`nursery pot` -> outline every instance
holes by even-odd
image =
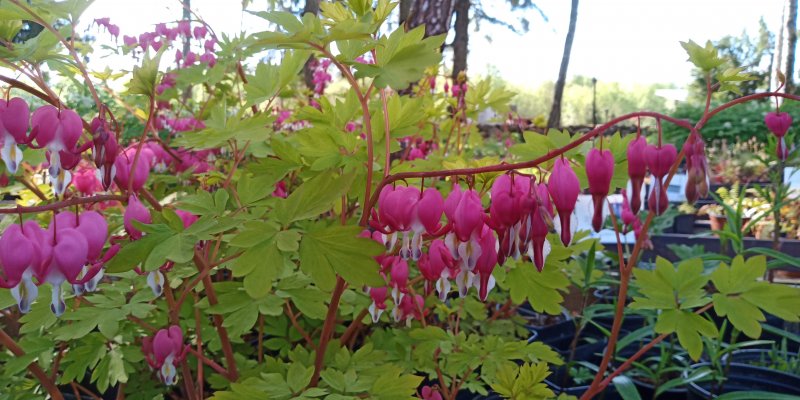
[[[676,216],[673,222],[673,229],[675,233],[680,234],[690,234],[694,233],[694,229],[696,217],[694,214],[682,214],[677,216]]]
[[[785,360],[791,357],[797,358],[799,356],[797,352],[792,352],[774,351],[767,349],[740,349],[724,356],[722,360],[722,364],[725,365],[729,359],[731,363],[741,364],[772,369],[778,371],[775,367],[779,366],[772,362],[772,357],[773,353],[775,356]],[[783,371],[779,371],[787,374],[797,376],[799,380],[800,378],[797,373]]]
[[[710,226],[711,230],[723,230],[727,222],[727,217],[723,215],[712,214],[708,214],[709,218]]]
[[[800,377],[765,368],[743,364],[731,363],[726,375],[722,389],[717,388],[715,382],[710,380],[690,382],[688,389],[688,399],[695,400],[713,399],[722,394],[745,391],[749,392],[755,391],[796,396],[800,396]],[[692,366],[684,372],[685,377],[689,375],[689,370],[704,367],[709,367],[710,363],[699,363]]]

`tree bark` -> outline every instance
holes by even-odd
[[[468,27],[469,29],[469,13],[471,5],[470,0],[455,0],[455,5],[454,9],[455,17],[455,36],[453,42],[453,60],[452,75],[453,79],[457,78],[460,72],[466,71],[467,67],[468,44],[469,36]]]
[[[564,50],[560,67],[558,79],[555,85],[553,102],[548,121],[548,128],[560,128],[561,124],[561,109],[563,94],[566,78],[577,21],[577,13],[579,0],[572,0],[569,27],[565,42]]]
[[[304,81],[306,85],[309,90],[313,90],[314,86],[313,80],[314,66],[316,59],[312,54],[307,61],[304,67],[303,71]],[[319,13],[320,5],[320,0],[306,0],[306,2],[303,11],[303,15],[310,13],[316,15]]]
[[[410,14],[413,2],[413,0],[400,0],[398,8],[399,8],[399,24],[402,26],[407,20]]]
[[[797,24],[798,0],[789,0],[789,9],[786,28],[787,30],[787,44],[786,63],[785,74],[786,80],[785,93],[794,93],[794,75],[795,55],[797,40]]]
[[[451,19],[453,12],[453,0],[413,0],[411,2],[409,14],[406,19],[407,29],[412,29],[425,24],[425,37],[433,36],[441,34],[445,34],[449,31]]]

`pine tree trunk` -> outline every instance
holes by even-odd
[[[795,56],[797,40],[797,24],[798,0],[789,0],[789,10],[786,27],[787,31],[787,44],[786,63],[785,74],[786,80],[785,93],[794,93],[794,76]]]
[[[452,76],[455,80],[459,73],[467,69],[468,44],[469,34],[468,30],[469,26],[469,13],[471,5],[470,0],[455,0],[455,5],[454,9],[455,17],[455,35],[453,43],[453,59]]]
[[[405,23],[409,16],[412,8],[413,0],[400,0],[398,8],[399,8],[399,23],[401,26]]]
[[[579,0],[572,0],[569,27],[565,42],[564,50],[560,67],[558,79],[555,86],[553,102],[547,125],[550,128],[560,128],[561,124],[561,109],[563,94],[572,46],[576,27],[578,6]]]
[[[314,56],[310,56],[305,65],[303,71],[304,80],[306,85],[309,90],[313,90],[314,86],[313,80],[313,76],[314,70],[313,65],[316,60]],[[320,4],[320,0],[307,0],[304,7],[303,14],[312,13],[316,16],[319,12]]]
[[[451,19],[453,12],[453,0],[413,0],[411,4],[409,13],[406,20],[407,29],[412,29],[425,24],[425,37],[433,36],[441,34],[445,34],[449,31]]]

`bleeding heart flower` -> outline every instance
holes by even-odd
[[[631,199],[631,209],[634,214],[638,213],[641,207],[641,190],[647,171],[647,163],[645,153],[647,147],[647,143],[644,136],[640,136],[631,141],[627,150],[628,166],[628,174],[631,181],[632,188]]]
[[[588,182],[594,205],[594,211],[592,223],[594,231],[598,232],[602,229],[603,215],[603,203],[610,189],[610,184],[614,174],[614,166],[615,162],[613,154],[608,150],[601,150],[594,148],[589,151],[587,156],[585,165]]]
[[[687,176],[688,176],[685,194],[688,202],[692,203],[696,202],[699,197],[706,197],[708,193],[709,183],[708,165],[705,153],[705,145],[701,136],[696,132],[692,132],[687,139],[683,148],[686,161]]]
[[[61,195],[71,180],[71,174],[65,169],[69,169],[62,158],[66,153],[76,153],[76,146],[83,129],[81,118],[74,111],[66,109],[62,110],[50,105],[45,105],[35,110],[31,118],[32,124],[31,136],[35,138],[38,148],[47,147],[49,154],[50,165],[49,170],[49,180],[56,194]]]
[[[655,179],[652,191],[648,200],[650,210],[657,215],[661,215],[665,212],[668,206],[668,200],[665,188],[663,186],[663,179],[669,172],[677,157],[677,150],[674,145],[667,144],[662,146],[648,145],[645,150],[645,154],[648,167]]]
[[[372,302],[368,309],[370,314],[372,318],[373,323],[377,323],[381,315],[387,307],[385,303],[387,296],[388,291],[387,287],[372,287],[368,289],[369,296],[372,300]]]
[[[439,296],[440,300],[444,301],[446,299],[451,287],[448,278],[455,278],[455,276],[450,276],[450,270],[455,267],[455,261],[451,253],[443,241],[439,239],[435,239],[431,243],[429,247],[428,253],[422,255],[418,263],[420,271],[426,280],[425,285],[426,293],[430,293],[434,286]]]
[[[185,358],[188,348],[183,343],[183,334],[180,326],[172,326],[167,329],[162,329],[157,332],[153,338],[145,337],[142,342],[142,350],[150,367],[157,371],[157,375],[162,382],[167,385],[174,385],[177,381],[177,367]]]
[[[128,200],[128,204],[124,214],[124,226],[126,231],[133,241],[142,237],[142,232],[135,227],[132,223],[132,221],[137,221],[143,224],[150,224],[152,221],[150,213],[138,199],[135,195],[131,195]]]
[[[420,320],[425,316],[424,305],[424,298],[420,295],[415,295],[413,296],[409,295],[404,297],[397,305],[393,311],[395,321],[405,320],[407,326],[409,326],[412,319]]]
[[[143,187],[149,176],[150,166],[153,162],[153,153],[147,148],[143,147],[135,166],[135,170],[131,175],[131,169],[136,158],[135,153],[135,149],[130,149],[117,157],[114,163],[115,169],[114,180],[121,191],[127,191],[129,188],[136,192],[140,191]],[[132,177],[132,185],[130,180]]]
[[[389,286],[392,287],[392,298],[397,305],[408,289],[407,284],[408,286],[409,268],[407,263],[403,258],[391,256],[386,259],[391,264],[390,273]]]
[[[781,138],[783,137],[791,126],[793,119],[788,113],[784,112],[768,112],[765,116],[765,123],[767,127],[776,137]]]
[[[11,293],[17,302],[20,312],[25,313],[29,312],[31,304],[38,295],[38,289],[31,279],[39,268],[41,263],[38,243],[23,234],[23,228],[13,223],[5,231],[0,239],[0,267],[3,271],[5,278],[0,277],[0,286],[11,289]]]
[[[484,212],[479,195],[472,189],[462,192],[459,186],[455,186],[445,202],[444,209],[453,230],[445,236],[445,243],[455,259],[461,261],[463,271],[473,271],[482,251],[479,239],[487,218]]]
[[[479,297],[482,301],[486,301],[489,292],[495,285],[495,280],[492,273],[497,263],[497,241],[492,231],[488,226],[484,226],[483,230],[479,239],[481,244],[482,253],[478,259],[475,268],[475,274],[478,279],[473,281],[479,293]]]
[[[14,97],[8,101],[0,99],[0,144],[2,144],[2,158],[9,172],[14,174],[22,160],[23,155],[17,144],[26,144],[30,141],[26,134],[29,127],[30,111],[27,102],[21,98]]]
[[[421,398],[424,400],[443,400],[442,396],[438,391],[434,391],[430,386],[424,386],[421,391]]]
[[[205,37],[207,33],[207,29],[205,25],[201,25],[193,28],[193,35],[195,39],[201,39]]]
[[[198,216],[186,211],[182,210],[175,210],[175,212],[183,222],[184,229],[188,228],[198,220],[199,218]]]
[[[554,167],[548,180],[548,189],[554,205],[557,210],[560,221],[562,243],[566,246],[570,243],[572,234],[571,227],[571,220],[578,196],[581,190],[579,181],[571,167],[568,160],[564,158],[555,159]]]
[[[531,207],[533,210],[529,215],[527,222],[523,231],[529,231],[528,239],[520,244],[520,248],[527,243],[527,250],[528,254],[538,271],[542,271],[546,259],[550,252],[551,247],[546,237],[551,230],[553,215],[553,208],[549,196],[548,186],[544,184],[536,184],[534,187],[534,202]]]

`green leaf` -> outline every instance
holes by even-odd
[[[189,261],[193,258],[195,245],[198,241],[195,237],[188,235],[178,234],[166,238],[158,242],[147,257],[144,264],[144,271],[152,271],[164,264],[165,262],[170,261],[177,263],[184,263]]]
[[[706,42],[705,46],[701,46],[691,40],[687,42],[680,42],[682,47],[683,47],[689,56],[688,60],[703,71],[707,72],[725,63],[724,59],[719,58],[717,50],[710,40]]]
[[[312,218],[332,208],[335,202],[341,201],[341,196],[347,193],[354,180],[355,174],[338,175],[331,171],[320,174],[302,184],[285,199],[280,199],[273,212],[275,219],[285,225],[295,221]]]
[[[612,381],[616,389],[619,393],[623,400],[641,400],[638,390],[632,379],[624,375],[617,375]]]
[[[299,392],[309,384],[314,372],[314,366],[305,367],[298,362],[293,362],[290,366],[287,373],[287,382],[292,391],[296,393]]]
[[[256,68],[255,75],[248,77],[248,83],[244,85],[246,93],[247,105],[257,104],[274,99],[284,88],[288,84],[296,77],[305,64],[310,55],[309,51],[294,50],[296,51],[284,51],[280,65],[272,65],[260,62]],[[295,17],[291,16],[294,21],[297,21]],[[291,19],[287,18],[287,22]]]
[[[389,363],[381,368],[381,374],[375,381],[369,391],[370,396],[380,400],[407,399],[413,396],[417,389],[423,378],[411,374],[404,375],[402,369]]]
[[[300,234],[297,230],[291,229],[279,232],[278,232],[275,238],[278,249],[284,252],[290,253],[291,252],[296,252],[299,248],[299,242],[301,238]]]
[[[274,281],[282,269],[284,261],[283,256],[278,250],[277,246],[272,242],[263,242],[247,250],[237,259],[232,270],[235,276],[244,276],[244,287],[247,294],[254,298],[260,298],[268,294],[271,290]]]
[[[659,315],[658,320],[654,328],[655,332],[661,334],[676,332],[680,343],[688,352],[692,359],[698,360],[702,352],[702,341],[700,335],[708,337],[714,337],[718,336],[718,331],[714,323],[693,312],[684,310],[672,309],[663,312]]]
[[[718,315],[727,317],[734,326],[751,338],[759,338],[762,328],[760,322],[766,320],[762,310],[789,321],[800,321],[800,289],[786,285],[770,283],[761,279],[766,270],[766,257],[762,256],[752,257],[746,260],[740,255],[733,259],[730,266],[723,263],[711,274],[711,280],[719,292],[713,295],[714,308]]]
[[[152,233],[144,235],[141,239],[128,243],[120,249],[119,253],[112,258],[106,265],[106,272],[111,273],[121,273],[131,270],[144,262],[148,257],[155,247],[167,240],[171,235],[165,232],[163,233]]]
[[[161,56],[166,48],[164,45],[164,50],[161,50],[156,53],[155,57],[151,58],[149,51],[145,53],[141,66],[134,66],[131,79],[128,83],[128,93],[133,94],[145,95],[149,97],[155,97],[155,89],[157,84],[158,74],[158,69]]]
[[[379,88],[391,87],[396,90],[404,89],[411,83],[421,79],[426,68],[438,64],[442,58],[439,50],[446,36],[441,35],[424,38],[424,25],[406,32],[402,26],[394,31],[388,38],[384,36],[380,38],[376,51],[377,64],[355,64],[357,78],[370,77],[374,78],[374,84]]]
[[[570,282],[564,273],[559,269],[547,266],[539,273],[532,264],[515,263],[509,272],[504,283],[509,287],[511,298],[514,303],[519,304],[527,299],[535,311],[548,313],[556,316],[562,312],[561,305],[564,299],[561,292],[566,290]]]
[[[692,309],[706,304],[710,301],[704,288],[709,279],[703,275],[703,262],[699,259],[690,259],[679,264],[677,269],[664,258],[659,257],[656,261],[656,267],[653,271],[642,269],[635,269],[634,274],[641,296],[634,297],[634,301],[630,307],[636,309],[655,309],[659,310],[680,309]]]
[[[339,274],[350,284],[356,286],[384,286],[385,284],[379,273],[379,267],[373,257],[383,253],[386,249],[376,242],[370,239],[358,237],[362,228],[355,226],[334,226],[324,229],[306,233],[303,237],[300,246],[300,268],[311,276],[315,283],[323,290],[331,290],[335,282],[335,273]]]

